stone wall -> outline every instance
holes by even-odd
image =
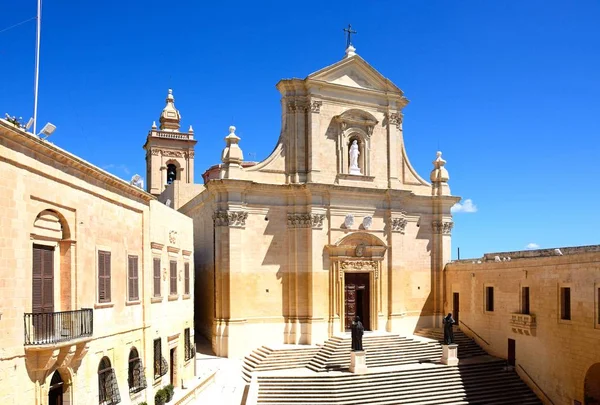
[[[193,289],[189,298],[152,303],[152,264],[151,241],[163,245],[165,249],[160,254],[167,255],[170,244],[168,231],[175,230],[179,236],[176,243],[179,264],[193,256],[192,224],[190,219],[154,200],[152,196],[38,137],[23,132],[0,120],[0,202],[0,326],[3,342],[0,351],[0,403],[5,404],[48,404],[48,390],[53,373],[58,370],[65,384],[65,403],[98,403],[98,367],[102,358],[107,356],[115,373],[122,404],[136,404],[144,400],[153,401],[154,389],[168,383],[169,374],[158,381],[154,381],[152,340],[156,334],[164,337],[163,352],[168,359],[168,337],[176,344],[179,335],[177,367],[179,380],[193,378],[193,362],[184,360],[182,339],[185,327],[193,328]],[[26,345],[24,315],[32,312],[32,251],[34,244],[54,247],[53,272],[53,312],[76,311],[86,308],[93,311],[93,334],[45,344],[37,339],[38,327],[28,329],[38,345]],[[133,347],[137,350],[144,366],[148,388],[130,396],[128,384],[129,353]],[[98,282],[98,251],[110,252],[111,274],[109,302],[100,302]],[[135,255],[138,260],[138,297],[130,299],[128,281],[128,258]],[[79,328],[70,328],[63,321],[62,328],[78,333]],[[52,330],[49,336],[56,340],[57,334]]]
[[[548,395],[555,404],[567,404],[577,400],[583,402],[584,379],[591,366],[600,361],[600,349],[597,342],[600,337],[599,313],[600,277],[600,252],[597,246],[586,247],[551,249],[535,251],[491,253],[480,259],[466,260],[451,263],[446,266],[446,311],[451,313],[453,304],[453,293],[459,293],[459,316],[462,330],[476,339],[491,354],[506,359],[508,355],[508,339],[514,339],[516,346],[516,366],[518,371],[524,371]],[[570,288],[570,320],[561,319],[561,288]],[[485,287],[494,287],[494,311],[485,311]],[[529,287],[530,315],[522,314],[522,287]]]

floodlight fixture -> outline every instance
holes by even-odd
[[[32,116],[28,121],[24,128],[28,131],[29,129],[32,125],[34,121],[33,117]]]
[[[130,184],[139,188],[143,189],[143,180],[139,174],[135,174],[131,179]]]
[[[40,133],[38,136],[43,134],[45,137],[41,139],[45,139],[51,135],[56,130],[56,126],[48,122],[42,129]]]
[[[166,206],[171,207],[171,200],[169,199],[167,199],[165,203]]]

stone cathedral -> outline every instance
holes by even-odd
[[[419,327],[438,326],[447,303],[442,269],[450,259],[452,220],[450,208],[461,199],[451,195],[441,153],[437,153],[428,182],[411,167],[404,144],[402,109],[409,103],[401,90],[367,63],[349,46],[343,59],[302,79],[282,79],[276,86],[281,94],[282,117],[281,132],[273,152],[263,162],[244,162],[242,141],[230,126],[220,163],[204,172],[204,184],[194,184],[194,131],[180,131],[180,115],[170,91],[158,126],[153,125],[146,140],[147,190],[167,204],[194,219],[196,315],[196,331],[212,340],[213,350],[219,356],[242,357],[258,346],[269,344],[315,344],[348,330],[351,318],[360,316],[367,330],[411,334]]]

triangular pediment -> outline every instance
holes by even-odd
[[[344,59],[334,64],[324,68],[312,74],[307,77],[308,81],[314,81],[325,82],[342,86],[380,91],[392,92],[396,92],[401,95],[404,93],[388,79],[386,78],[359,56],[355,55]]]

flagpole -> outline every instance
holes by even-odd
[[[36,130],[37,122],[37,115],[38,93],[39,69],[40,41],[41,27],[41,4],[42,0],[37,0],[37,22],[36,45],[35,70],[34,93],[34,103],[33,126],[33,135],[37,134]]]

